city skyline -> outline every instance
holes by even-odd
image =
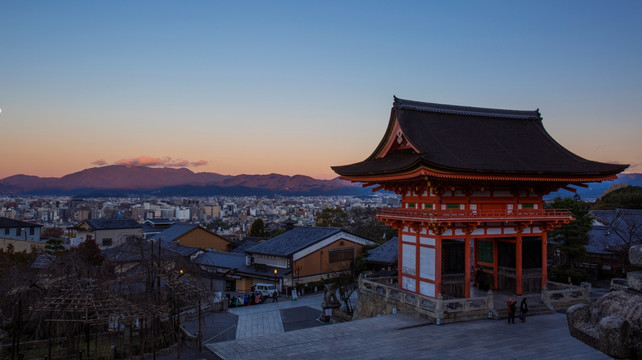
[[[626,172],[642,172],[642,122],[636,110],[642,94],[642,45],[637,38],[642,31],[642,4],[635,2],[604,3],[579,1],[520,4],[496,2],[447,4],[424,2],[352,2],[348,3],[248,2],[237,4],[218,2],[124,2],[92,3],[32,1],[0,4],[0,121],[3,131],[0,179],[17,174],[58,177],[92,167],[116,164],[186,167],[195,172],[212,172],[229,175],[275,173],[329,179],[337,176],[329,167],[362,161],[375,149],[387,125],[393,94],[404,99],[459,105],[526,110],[540,109],[547,131],[563,146],[589,160],[632,164]]]

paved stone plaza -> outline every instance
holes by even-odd
[[[320,309],[321,295],[314,295],[301,298],[297,301],[283,301],[242,308],[230,309],[238,318],[235,341],[210,343],[205,346],[221,359],[397,359],[401,358],[424,359],[436,358],[447,359],[609,359],[606,355],[569,336],[565,315],[560,313],[529,317],[526,323],[519,322],[511,326],[500,320],[483,320],[443,325],[427,325],[423,320],[403,314],[390,315],[333,325],[323,325],[284,333],[280,310],[292,307],[310,306]],[[212,354],[203,352],[201,358],[211,358]]]

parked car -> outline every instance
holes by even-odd
[[[277,291],[274,285],[275,284],[262,283],[258,283],[253,285],[252,284],[251,291],[254,292],[259,292],[264,297],[272,297]]]
[[[628,283],[627,279],[623,278],[615,278],[611,279],[610,287],[610,291],[628,290]]]

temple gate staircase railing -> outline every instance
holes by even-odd
[[[397,306],[400,310],[406,309],[410,312],[431,320],[436,324],[441,324],[479,319],[494,318],[497,313],[494,311],[494,296],[492,291],[488,291],[487,295],[483,297],[465,298],[447,298],[440,294],[437,298],[433,298],[421,295],[404,290],[380,282],[363,278],[359,279],[359,296],[368,294],[376,296],[383,301]]]

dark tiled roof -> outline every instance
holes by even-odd
[[[527,111],[479,108],[418,102],[395,98],[390,121],[386,134],[374,153],[364,161],[350,165],[331,167],[341,176],[383,175],[417,169],[422,165],[438,171],[473,174],[489,174],[574,177],[583,176],[603,176],[614,175],[626,169],[628,165],[600,163],[581,158],[563,147],[552,138],[544,128],[539,110]],[[382,158],[377,158],[392,135],[394,120],[397,120],[406,139],[418,150],[418,154],[410,150],[395,151]]]
[[[342,231],[341,228],[313,227],[297,227],[293,229],[257,245],[246,250],[245,252],[279,256],[288,256],[326,238]]]
[[[159,227],[153,226],[147,223],[143,223],[142,228],[143,233],[146,234],[156,234],[161,232],[167,228],[165,227]]]
[[[398,259],[398,239],[399,238],[395,237],[385,243],[374,249],[369,251],[369,256],[363,259],[368,262],[371,262],[383,264],[392,264],[397,263]]]
[[[133,262],[140,261],[143,259],[150,259],[152,255],[152,245],[153,247],[154,256],[157,256],[157,245],[148,240],[132,239],[128,239],[122,244],[102,250],[102,253],[107,260],[114,262]],[[163,256],[176,256],[183,255],[181,252],[177,251],[175,244],[171,243],[167,244],[163,242],[161,244]]]
[[[141,261],[142,257],[149,259],[151,258],[151,243],[147,241],[143,241],[138,239],[126,239],[126,241],[119,245],[102,250],[102,253],[107,260],[114,262],[126,262]]]
[[[123,229],[138,228],[142,229],[142,225],[136,221],[131,219],[96,219],[94,220],[84,220],[83,222],[87,223],[93,230]]]
[[[621,238],[613,231],[609,231],[609,227],[595,224],[587,234],[588,244],[585,246],[587,253],[594,254],[610,254],[619,249],[624,244]]]
[[[0,217],[0,228],[11,228],[32,227],[42,227],[42,225],[12,219],[4,217]]]
[[[625,238],[627,242],[631,241],[631,245],[642,243],[642,210],[636,209],[616,209],[612,210],[593,210],[588,213],[595,218],[601,223],[608,227],[610,231],[620,236]]]
[[[148,224],[152,226],[167,226],[171,225],[175,223],[175,221],[168,219],[148,219],[144,221],[144,224]]]
[[[201,248],[195,247],[185,246],[173,241],[163,240],[162,241],[162,245],[164,249],[170,250],[180,254],[184,256],[191,256],[196,253],[203,250],[199,249]]]
[[[260,277],[267,279],[274,279],[274,267],[272,267],[260,264],[250,264],[242,267],[238,269],[237,273]],[[279,278],[287,276],[292,272],[288,269],[278,268],[277,278]]]
[[[38,269],[43,269],[47,268],[51,265],[52,265],[56,257],[55,255],[47,254],[40,254],[35,260],[33,264],[32,263],[31,268]]]
[[[199,255],[193,262],[200,265],[232,269],[237,269],[245,266],[246,262],[246,256],[242,254],[229,253],[225,252],[213,251],[208,251]]]
[[[238,246],[229,252],[232,252],[230,253],[244,254],[246,250],[256,245],[265,241],[265,239],[260,237],[246,237],[241,240],[241,241],[235,243],[239,245]]]
[[[198,227],[198,225],[188,224],[175,224],[150,238],[151,240],[155,240],[159,239],[170,241],[174,241],[189,232]]]

